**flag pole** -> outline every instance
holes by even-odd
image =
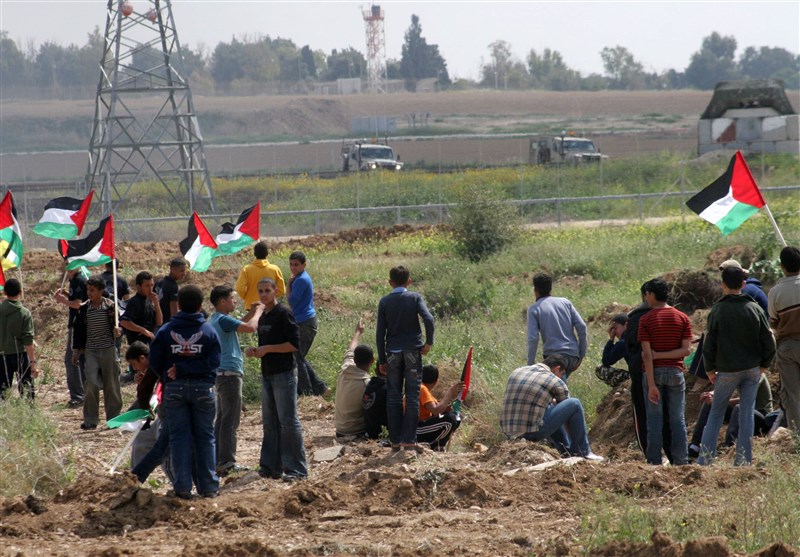
[[[65,286],[68,273],[67,269],[66,271],[65,269],[61,284],[60,289],[61,290],[63,291]]]
[[[779,228],[769,207],[765,203],[764,207],[773,227],[777,237],[782,246],[784,247],[788,246]]]
[[[115,258],[112,261],[113,291],[115,310],[114,316],[115,328],[119,328],[119,303],[118,299],[117,276],[117,261]]]

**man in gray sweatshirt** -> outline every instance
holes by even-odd
[[[564,376],[565,381],[580,365],[585,356],[588,344],[586,324],[568,299],[551,296],[552,279],[547,273],[538,273],[533,278],[535,301],[528,309],[527,318],[527,365],[534,365],[537,361],[536,356],[540,334],[543,342],[542,351],[543,359],[551,355],[563,356],[567,364]]]

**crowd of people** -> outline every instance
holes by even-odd
[[[158,281],[147,271],[137,273],[133,297],[127,282],[116,274],[113,261],[102,275],[87,277],[77,269],[68,271],[55,299],[69,308],[65,357],[69,407],[83,409],[82,430],[95,430],[100,423],[100,398],[107,421],[122,413],[121,382],[136,381],[137,396],[132,408],[157,409],[132,452],[132,471],[142,482],[161,464],[179,498],[218,496],[220,477],[245,469],[237,460],[237,434],[241,413],[245,357],[260,360],[263,435],[257,471],[262,477],[292,482],[307,478],[308,469],[297,397],[331,392],[307,358],[318,329],[312,283],[303,251],[289,255],[290,278],[285,282],[280,267],[269,262],[267,245],[260,241],[253,248],[254,260],[242,269],[235,285],[213,286],[207,298],[214,310],[210,316],[203,311],[204,294],[196,285],[181,285],[188,267],[183,257],[171,261],[168,275]],[[653,278],[641,286],[642,304],[612,319],[597,376],[614,387],[629,378],[633,412],[632,430],[648,464],[711,464],[717,452],[718,435],[726,418],[730,423],[724,443],[735,446],[734,465],[746,465],[752,462],[752,436],[764,434],[783,420],[795,432],[800,432],[800,248],[789,246],[779,253],[784,276],[767,294],[735,259],[720,264],[721,297],[712,307],[691,368],[714,388],[702,396],[705,403],[690,440],[685,421],[686,386],[684,361],[696,339],[687,316],[668,304],[669,286],[662,278]],[[432,393],[439,385],[439,368],[422,362],[434,344],[435,322],[421,294],[412,290],[410,270],[398,265],[389,271],[389,291],[377,304],[375,350],[361,341],[365,323],[358,321],[336,380],[334,425],[338,440],[378,439],[392,451],[445,450],[461,422],[460,405],[452,405],[466,387],[462,380],[443,387],[441,402]],[[582,402],[569,394],[569,378],[584,362],[588,345],[587,326],[569,299],[552,295],[553,279],[545,272],[533,276],[534,302],[527,311],[527,365],[510,372],[499,417],[500,429],[508,438],[547,442],[565,456],[603,461],[591,450]],[[9,278],[0,307],[0,391],[5,397],[15,378],[21,395],[34,399],[37,368],[32,314],[23,306],[21,282]],[[775,411],[765,372],[776,368],[781,380],[780,410]],[[257,343],[243,351],[239,334],[256,334]],[[120,365],[123,332],[127,340],[125,372]],[[237,318],[237,297],[244,303],[244,314]],[[612,367],[622,359],[628,370]]]

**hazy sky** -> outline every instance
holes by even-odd
[[[383,1],[387,57],[399,59],[404,35],[413,13],[418,15],[428,44],[438,44],[452,77],[477,77],[481,62],[489,59],[487,45],[500,38],[510,43],[515,56],[524,61],[529,51],[550,48],[560,51],[568,65],[584,74],[604,72],[599,54],[602,47],[620,45],[629,49],[648,71],[683,70],[705,37],[714,31],[737,38],[737,58],[747,46],[782,47],[797,55],[800,50],[800,0],[743,2],[732,0],[721,2],[617,2],[595,1],[573,2],[521,2],[487,1],[477,2]],[[360,11],[369,5],[365,2],[274,2],[258,0],[173,0],[173,11],[181,43],[196,49],[200,44],[212,49],[220,41],[263,35],[291,39],[298,47],[308,44],[314,50],[353,47],[365,53],[365,26]],[[45,41],[82,45],[92,28],[105,25],[105,0],[68,1],[48,0],[0,0],[0,28],[24,47],[32,41],[36,46]],[[132,0],[136,11],[145,11],[149,1]]]

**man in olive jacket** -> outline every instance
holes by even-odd
[[[714,385],[714,396],[709,418],[703,433],[698,465],[710,465],[716,452],[718,434],[730,399],[737,388],[740,394],[739,435],[736,442],[735,465],[750,465],[752,458],[753,415],[756,394],[761,374],[766,372],[775,355],[776,347],[765,312],[752,298],[741,293],[747,275],[741,268],[727,267],[722,270],[723,297],[715,303],[708,317],[706,335],[703,348],[703,359],[709,379]]]
[[[34,326],[30,311],[21,304],[22,293],[21,283],[16,279],[9,279],[5,286],[5,294],[7,299],[0,304],[0,398],[4,398],[5,391],[11,388],[14,377],[18,377],[18,388],[21,395],[26,394],[30,399],[34,398],[34,378],[38,376],[38,370],[34,353]]]

